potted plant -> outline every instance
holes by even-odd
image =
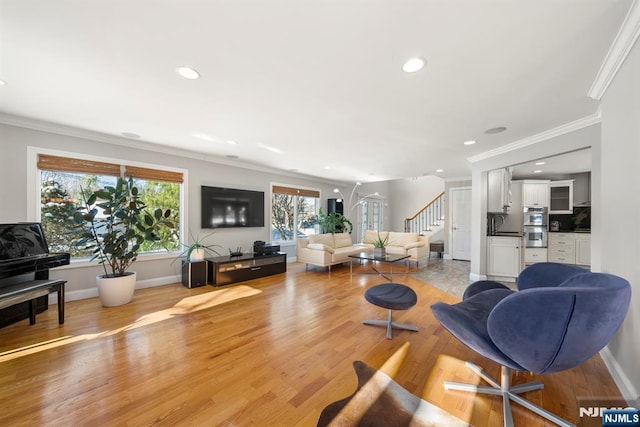
[[[374,249],[373,253],[375,257],[385,257],[386,255],[386,249],[385,249],[389,242],[389,236],[387,235],[384,239],[381,237],[379,231],[377,239],[373,241]]]
[[[78,237],[74,244],[83,248],[93,250],[91,260],[98,259],[104,270],[104,274],[98,275],[96,279],[99,294],[103,306],[113,306],[125,304],[131,301],[135,289],[136,273],[128,270],[137,257],[144,241],[160,241],[158,232],[162,227],[176,228],[170,217],[172,211],[157,209],[151,214],[141,199],[138,190],[132,179],[118,178],[115,186],[107,186],[88,194],[81,190],[82,202],[74,215],[74,222],[77,226]]]
[[[333,212],[326,214],[323,211],[320,207],[318,214],[318,223],[320,226],[320,233],[341,233],[346,232],[351,234],[353,227],[352,222],[341,213]]]
[[[220,253],[215,249],[222,246],[215,244],[206,245],[204,241],[215,233],[211,233],[200,239],[200,236],[195,237],[191,234],[192,243],[187,245],[183,244],[185,250],[180,254],[179,258],[183,258],[191,262],[203,261],[207,254],[211,256],[216,255],[220,256]]]

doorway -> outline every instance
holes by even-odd
[[[471,261],[470,245],[471,241],[471,187],[450,188],[450,211],[451,215],[450,254],[452,259]]]
[[[359,214],[359,219],[358,242],[362,241],[364,237],[364,230],[373,230],[382,231],[383,217],[382,213],[383,205],[382,199],[380,199],[373,197],[368,197],[361,199],[358,204]]]

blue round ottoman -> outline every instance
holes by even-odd
[[[365,299],[372,304],[384,308],[388,309],[388,318],[386,321],[378,320],[366,320],[362,322],[367,325],[382,326],[387,328],[386,339],[392,339],[392,328],[407,330],[417,332],[418,328],[413,325],[398,323],[392,321],[392,310],[406,310],[414,306],[417,302],[417,295],[411,288],[405,285],[396,283],[385,283],[368,288],[365,293]]]

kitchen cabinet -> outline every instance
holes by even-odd
[[[498,278],[511,278],[516,279],[523,267],[522,262],[523,258],[522,253],[523,245],[521,237],[488,236],[488,243],[487,276]]]
[[[589,266],[590,264],[591,253],[590,252],[590,234],[586,233],[575,233],[575,241],[576,245],[575,248],[576,260],[576,264],[580,265]]]
[[[550,199],[549,214],[569,214],[573,213],[573,184],[574,180],[565,180],[561,181],[552,181],[549,183]]]
[[[530,265],[539,262],[546,262],[548,257],[547,248],[526,248],[526,246],[524,250],[525,258],[524,256],[525,261],[525,265]]]
[[[549,261],[554,262],[590,266],[590,233],[549,233],[548,245]]]
[[[573,233],[549,233],[548,242],[548,249],[549,257],[548,255],[549,262],[553,262],[569,264],[575,264],[575,237]]]
[[[511,205],[511,194],[510,190],[511,180],[511,168],[504,168],[502,169],[495,170],[488,172],[487,182],[488,184],[487,203],[487,211],[490,213],[506,213]]]
[[[523,183],[523,188],[522,192],[523,196],[523,207],[549,207],[549,181],[545,180],[525,180]]]

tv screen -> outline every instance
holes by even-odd
[[[202,208],[201,213],[202,228],[259,227],[264,227],[264,192],[217,187],[201,186],[201,204]]]

